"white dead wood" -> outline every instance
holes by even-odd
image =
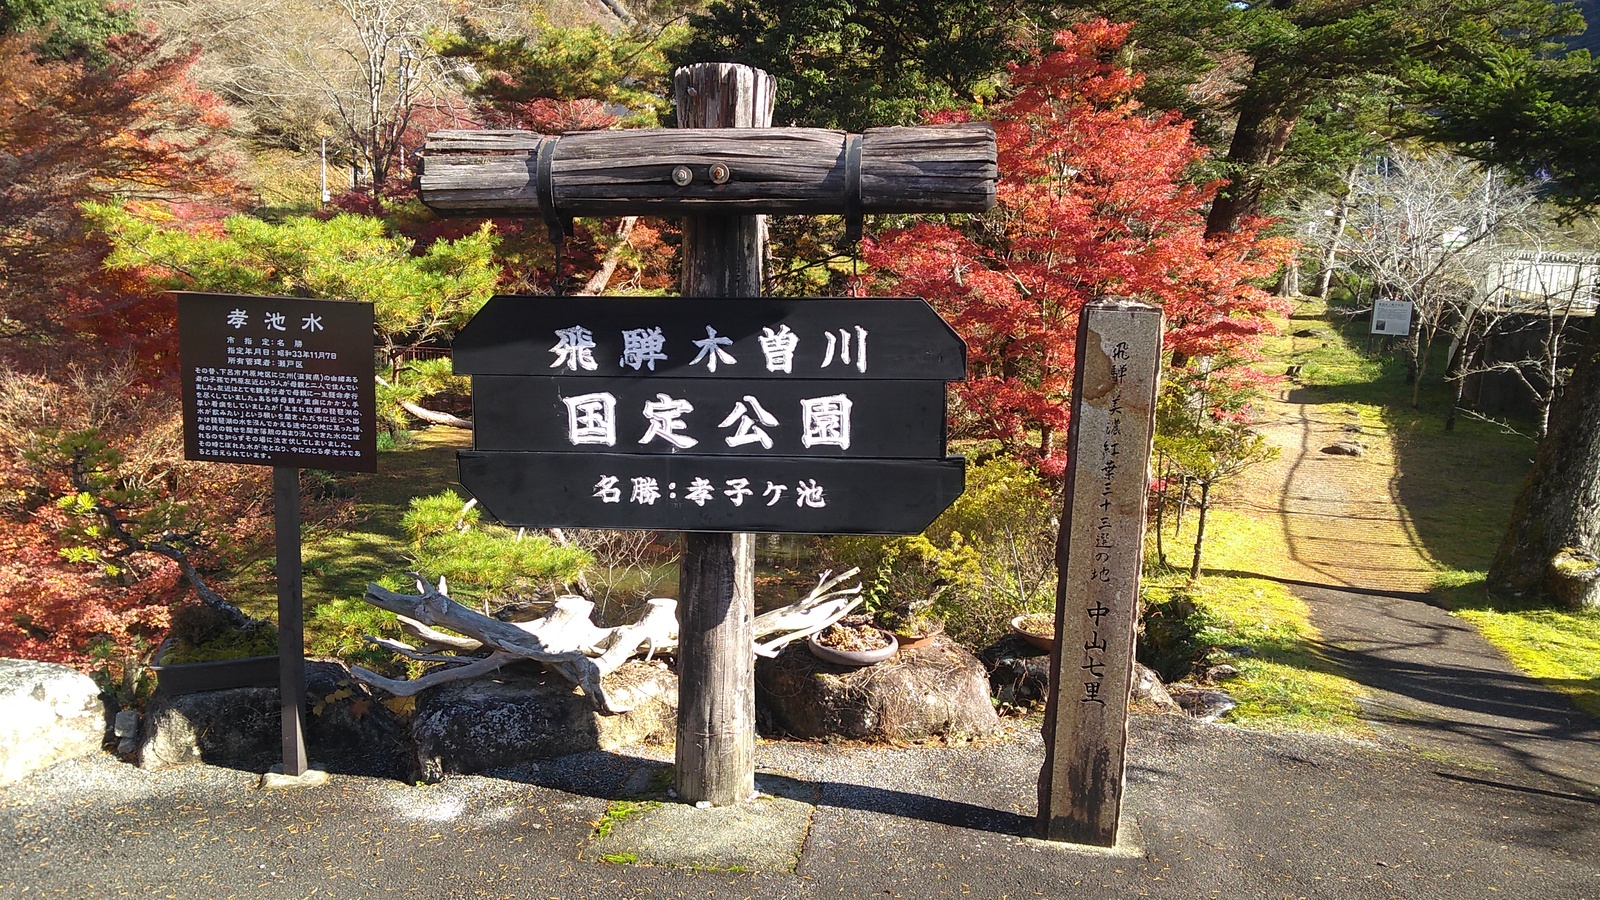
[[[598,295],[604,292],[609,284],[625,250],[630,246],[629,239],[638,219],[638,216],[628,216],[623,219],[617,230],[615,243],[608,251],[595,275],[590,278],[578,295]]]
[[[852,568],[836,576],[826,571],[819,578],[818,585],[803,599],[794,604],[757,616],[751,627],[756,643],[753,651],[758,655],[770,658],[776,656],[780,648],[791,642],[821,631],[851,612],[863,601],[861,594],[862,586],[858,582],[853,588],[839,588],[839,585],[858,574],[859,568]],[[763,642],[762,638],[779,633],[777,638]]]
[[[366,601],[397,615],[402,629],[418,641],[420,646],[368,636],[369,641],[406,658],[445,666],[415,679],[391,679],[357,666],[351,669],[357,680],[399,696],[412,696],[427,688],[486,675],[517,659],[534,660],[579,686],[603,714],[618,714],[628,710],[611,702],[600,680],[634,657],[675,651],[678,643],[677,601],[663,598],[649,600],[639,621],[615,627],[601,627],[593,623],[594,603],[573,595],[557,599],[544,617],[521,623],[503,622],[459,604],[440,589],[413,573],[421,593],[409,596],[369,584]],[[860,605],[862,586],[840,587],[860,571],[853,568],[837,575],[825,571],[805,599],[755,618],[751,627],[757,655],[772,657],[787,643],[821,631]],[[442,652],[470,653],[490,649],[489,657],[453,655]],[[432,626],[446,628],[460,635],[443,632]]]

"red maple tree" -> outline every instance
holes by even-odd
[[[1112,62],[1130,27],[1101,20],[1058,32],[1053,50],[1011,69],[1011,96],[988,111],[999,143],[997,209],[962,222],[926,223],[886,232],[864,247],[864,257],[881,273],[880,290],[923,296],[935,304],[969,344],[969,380],[955,388],[951,435],[999,441],[1004,450],[1056,476],[1062,471],[1077,317],[1084,303],[1102,296],[1128,296],[1162,305],[1167,318],[1166,347],[1179,363],[1202,356],[1249,361],[1277,300],[1251,282],[1274,273],[1293,247],[1288,241],[1263,237],[1264,220],[1249,221],[1238,232],[1206,238],[1204,212],[1221,183],[1198,183],[1191,177],[1206,151],[1192,140],[1189,124],[1174,113],[1150,115],[1131,97],[1143,78]],[[966,114],[947,112],[929,117],[933,122],[964,121]]]
[[[110,567],[85,562],[83,543],[72,538],[69,511],[79,492],[73,485],[28,459],[56,433],[92,428],[125,451],[129,483],[191,495],[192,506],[215,534],[247,527],[246,509],[258,494],[230,478],[177,476],[182,446],[176,439],[175,335],[173,303],[129,274],[104,272],[100,264],[109,248],[89,231],[78,204],[114,198],[156,205],[173,224],[199,226],[233,209],[242,197],[226,147],[227,117],[218,98],[198,88],[189,75],[197,51],[170,48],[152,31],[141,30],[111,38],[95,61],[49,59],[36,53],[36,35],[0,35],[0,272],[0,482],[6,489],[0,501],[0,552],[16,565],[0,567],[0,654],[94,665],[95,651],[123,655],[160,635],[169,603],[185,590],[177,566],[148,555]]]
[[[0,152],[0,307],[10,363],[38,363],[64,340],[76,335],[127,332],[118,320],[143,298],[138,291],[129,297],[127,283],[97,284],[104,247],[87,233],[77,207],[83,201],[116,198],[164,202],[175,221],[210,218],[231,210],[243,196],[225,149],[228,118],[218,98],[200,89],[189,75],[197,50],[174,51],[152,32],[138,31],[109,39],[102,63],[40,59],[31,35],[0,36],[0,133],[6,136]]]

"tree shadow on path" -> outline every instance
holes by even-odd
[[[1503,786],[1600,798],[1600,723],[1565,696],[1517,670],[1469,625],[1426,603],[1426,595],[1345,588],[1244,573],[1228,573],[1289,583],[1308,605],[1323,639],[1313,649],[1372,692],[1363,715],[1412,747],[1472,767],[1488,767],[1507,780]],[[1524,772],[1534,783],[1519,786]]]

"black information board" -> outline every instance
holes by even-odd
[[[945,382],[965,377],[965,345],[924,300],[913,298],[567,298],[503,296],[493,298],[458,335],[452,348],[455,372],[473,376],[474,451],[459,453],[461,482],[491,515],[508,525],[798,533],[917,533],[953,502],[964,488],[964,459],[946,456]]]
[[[493,298],[453,340],[453,357],[457,374],[586,377],[648,376],[737,379],[764,378],[929,380],[958,381],[965,377],[965,343],[921,298],[779,298],[545,297],[505,295]]]
[[[924,460],[761,458],[463,451],[459,453],[461,484],[504,522],[531,527],[582,527],[785,533],[918,533],[961,494],[964,486],[964,459],[957,457]]]
[[[178,297],[186,458],[194,460],[367,472],[376,472],[375,388],[373,366],[373,307],[362,302],[183,292]]]

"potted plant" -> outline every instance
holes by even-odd
[[[852,615],[807,638],[807,647],[814,656],[824,661],[838,665],[860,667],[874,664],[892,656],[898,651],[898,643],[894,635],[875,626],[870,615]]]
[[[1050,650],[1054,649],[1056,632],[1055,613],[1028,613],[1014,617],[1010,622],[1011,630],[1039,649]]]
[[[932,643],[944,630],[944,621],[931,612],[931,608],[943,589],[943,585],[937,585],[924,599],[909,599],[899,596],[873,605],[873,616],[877,626],[894,635],[901,649],[919,649]]]
[[[191,603],[174,608],[169,636],[158,648],[149,667],[156,677],[158,690],[169,695],[242,687],[270,687],[279,684],[279,663],[276,627],[256,619],[241,627],[211,606]]]

